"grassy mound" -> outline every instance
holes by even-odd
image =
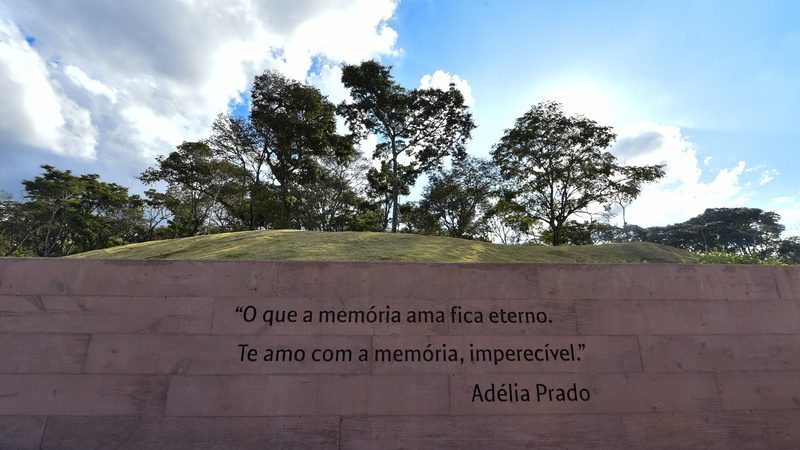
[[[548,247],[544,246],[511,246],[444,237],[403,234],[352,232],[314,232],[291,230],[271,230],[229,233],[147,242],[87,252],[71,256],[76,258],[121,259],[210,259],[388,261],[451,262],[509,262],[578,263],[682,263],[694,262],[693,254],[671,247],[649,243],[631,243],[583,246]]]

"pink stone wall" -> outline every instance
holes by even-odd
[[[0,448],[462,448],[794,448],[800,445],[800,267],[739,266],[467,264],[141,261],[0,259]],[[398,312],[401,321],[322,321],[322,311],[367,311]],[[377,356],[426,349],[455,350],[461,360],[379,360]],[[487,318],[502,311],[538,319],[532,323],[494,323]],[[265,323],[264,311],[296,311],[295,322]],[[270,350],[304,351],[303,360],[266,360]],[[406,320],[413,312],[442,313],[444,320],[421,323]],[[558,399],[558,389],[585,389],[588,400]],[[312,361],[313,351],[346,354],[348,361]],[[503,361],[473,359],[474,348],[500,352]],[[483,323],[453,320],[455,311],[483,315]],[[524,353],[537,350],[552,361],[524,360]],[[538,395],[539,386],[546,386],[549,393]]]

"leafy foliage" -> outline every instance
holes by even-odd
[[[414,229],[427,234],[445,234],[452,237],[475,239],[487,239],[488,231],[488,220],[491,208],[491,200],[499,180],[496,167],[488,160],[469,157],[462,160],[455,161],[451,169],[439,171],[430,175],[428,184],[414,213],[407,222]]]
[[[226,162],[214,159],[212,149],[204,142],[185,142],[166,157],[160,156],[156,159],[157,165],[148,169],[139,176],[140,180],[146,184],[154,184],[160,182],[167,182],[166,197],[161,199],[161,204],[168,208],[173,217],[169,226],[174,232],[174,237],[190,236],[215,231],[209,224],[217,204],[221,202],[230,211],[235,211],[236,207],[223,197],[223,190],[235,183],[238,175],[236,167]]]
[[[175,236],[189,236],[210,232],[271,228],[288,228],[318,230],[336,230],[349,227],[348,221],[357,217],[356,210],[369,214],[354,177],[347,175],[356,164],[356,153],[352,139],[336,134],[335,107],[315,88],[294,81],[270,70],[256,78],[252,92],[250,117],[219,116],[213,125],[211,136],[202,142],[188,142],[181,145],[167,157],[158,157],[156,165],[143,173],[139,179],[148,184],[167,182],[166,199],[160,203],[168,208],[172,216],[170,224]]]
[[[634,198],[640,193],[640,184],[664,177],[663,166],[625,166],[618,164],[614,156],[604,151],[616,138],[609,127],[599,126],[593,121],[582,116],[566,116],[561,105],[552,101],[536,105],[516,121],[515,126],[507,130],[491,153],[507,184],[505,200],[522,211],[531,219],[542,221],[549,227],[553,246],[563,243],[562,230],[568,219],[578,213],[587,213],[592,205],[608,206],[621,195],[627,198]]]
[[[353,102],[339,105],[338,112],[344,116],[354,137],[364,138],[371,133],[377,135],[379,140],[372,157],[381,161],[381,170],[372,173],[372,179],[383,184],[382,190],[388,194],[385,199],[387,204],[386,209],[392,211],[391,232],[397,232],[399,220],[399,196],[411,186],[420,174],[439,167],[444,157],[454,155],[462,159],[465,155],[465,144],[475,126],[464,102],[463,96],[452,83],[447,91],[436,89],[423,89],[407,90],[394,81],[391,75],[391,68],[374,61],[366,61],[358,65],[347,65],[343,67],[342,83],[349,89]]]
[[[785,227],[779,223],[780,216],[773,212],[766,212],[757,208],[713,208],[705,210],[702,214],[682,223],[661,227],[654,227],[647,229],[645,240],[674,246],[696,252],[720,251],[733,254],[748,255],[765,258],[773,255],[780,243],[780,235]]]
[[[787,263],[796,264],[800,264],[800,236],[794,236],[782,241],[779,245],[777,253],[779,259]]]
[[[640,195],[642,184],[664,177],[663,166],[623,166],[606,150],[616,137],[611,129],[582,116],[567,116],[558,102],[535,104],[493,147],[491,160],[466,157],[465,146],[475,126],[461,93],[451,84],[448,89],[406,89],[393,80],[390,68],[373,60],[343,67],[342,83],[350,90],[351,101],[334,106],[320,91],[270,70],[255,78],[250,112],[248,116],[219,115],[207,139],[182,143],[139,176],[146,185],[167,185],[163,193],[149,188],[142,199],[117,184],[100,181],[98,174],[77,175],[43,164],[43,175],[24,181],[25,201],[16,201],[8,193],[0,193],[0,253],[18,256],[60,256],[140,241],[244,230],[287,228],[324,231],[397,231],[402,220],[404,232],[496,241],[508,244],[579,244],[634,242],[661,243],[702,254],[701,261],[717,263],[800,263],[800,236],[781,240],[780,215],[755,208],[714,208],[682,223],[648,229],[626,223],[625,208]],[[615,205],[622,208],[623,227],[575,220],[583,214],[594,215]],[[353,143],[370,135],[378,136],[372,163],[360,156]],[[423,173],[430,180],[418,202],[399,203]],[[345,137],[336,132],[337,113],[345,119],[351,133]],[[227,249],[224,258],[239,251]],[[552,255],[564,249],[549,249]]]
[[[3,197],[0,211],[3,217],[1,234],[3,254],[21,256],[62,256],[84,251],[140,241],[144,238],[142,216],[144,203],[138,195],[129,196],[126,188],[114,183],[101,182],[97,174],[75,176],[69,171],[60,171],[49,165],[42,165],[43,174],[31,180],[23,180],[26,202],[16,202],[7,195]]]
[[[731,263],[756,264],[760,261],[771,263],[778,261],[793,264],[800,263],[800,237],[780,238],[785,227],[779,223],[781,217],[774,212],[764,211],[757,208],[712,208],[706,210],[701,214],[684,222],[670,225],[645,228],[634,225],[619,227],[601,223],[585,224],[570,223],[569,226],[578,229],[590,227],[591,243],[650,242],[663,244],[691,251],[703,255],[703,261],[711,263]]]

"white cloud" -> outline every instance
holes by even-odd
[[[779,175],[779,171],[776,169],[771,169],[767,170],[764,170],[762,173],[758,183],[760,185],[764,185],[768,183],[774,179],[775,177]]]
[[[532,91],[522,98],[536,98],[536,102],[553,101],[562,104],[566,113],[570,115],[579,114],[596,121],[601,125],[614,125],[638,119],[630,116],[630,111],[641,111],[642,107],[633,100],[631,94],[632,86],[626,86],[626,90],[620,90],[615,83],[607,82],[600,77],[589,77],[583,73],[579,74],[564,72],[536,84]],[[647,102],[653,102],[656,100],[650,95],[646,95]]]
[[[52,69],[29,44],[18,28],[12,22],[0,19],[0,89],[3,93],[3,100],[0,104],[0,152],[7,152],[21,145],[48,149],[53,153],[91,159],[95,156],[96,131],[93,127],[87,110],[79,106],[64,94],[59,83],[51,77]]]
[[[458,75],[454,75],[437,69],[433,74],[427,74],[422,77],[420,81],[420,88],[426,89],[431,88],[436,88],[448,91],[450,83],[453,83],[457,89],[461,92],[464,97],[465,104],[470,107],[474,106],[475,101],[472,95],[472,91],[469,83]]]
[[[149,108],[138,105],[133,105],[121,111],[121,116],[131,123],[138,134],[138,138],[141,142],[167,146],[169,143],[180,142],[182,136],[180,127],[176,127],[176,119],[171,120],[156,114]]]
[[[0,152],[12,152],[16,142],[45,151],[96,160],[112,170],[124,161],[126,173],[137,173],[152,163],[153,155],[167,153],[182,141],[206,137],[213,119],[246,91],[254,76],[271,67],[304,81],[315,57],[330,62],[314,80],[321,80],[323,93],[337,94],[337,62],[353,63],[399,52],[395,47],[397,34],[387,23],[397,6],[390,0],[319,0],[277,1],[233,0],[223,3],[201,0],[185,0],[173,2],[96,2],[75,4],[58,0],[4,0],[5,8],[0,10],[9,20],[0,21],[0,85],[4,97],[0,105]],[[29,45],[20,30],[24,26],[25,32],[35,38],[35,45]]]
[[[800,193],[793,196],[782,196],[774,198],[769,204],[769,209],[778,213],[781,217],[781,223],[786,227],[782,237],[800,236]]]
[[[376,57],[382,54],[396,54],[394,47],[397,37],[396,31],[387,25],[386,21],[392,17],[395,5],[390,0],[368,0],[340,1],[329,2],[318,1],[318,12],[310,16],[299,25],[284,42],[283,51],[286,72],[297,79],[303,79],[307,70],[311,63],[313,56],[321,54],[333,60],[355,62]]]
[[[374,153],[376,149],[378,142],[377,136],[373,134],[369,134],[366,138],[359,143],[359,147],[364,157],[372,161],[372,165],[377,169],[381,168],[380,167],[380,159],[372,159]]]
[[[327,96],[329,100],[335,104],[338,104],[350,98],[348,90],[341,81],[342,73],[342,68],[339,66],[333,66],[326,64],[320,69],[319,73],[309,74],[306,80],[309,84],[319,89],[323,94]]]
[[[97,80],[90,77],[78,67],[70,65],[68,65],[64,68],[64,72],[70,80],[78,86],[93,94],[105,97],[112,103],[116,103],[117,91],[109,87]]]
[[[621,157],[617,152],[617,148],[625,149],[624,163],[634,165],[665,164],[666,177],[657,183],[644,185],[642,193],[626,211],[627,222],[643,226],[664,225],[684,221],[703,212],[705,208],[744,206],[754,193],[747,190],[742,178],[747,164],[742,160],[732,167],[721,168],[714,177],[704,181],[694,145],[682,136],[680,127],[643,123],[620,130],[618,140],[612,152]],[[637,141],[650,144],[636,146]]]

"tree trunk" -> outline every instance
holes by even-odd
[[[392,150],[393,154],[392,163],[392,172],[393,176],[392,183],[392,222],[391,233],[397,233],[397,229],[399,220],[398,208],[399,198],[398,174],[397,165],[397,155],[395,151],[395,145],[392,141]]]
[[[622,210],[623,225],[623,229],[627,228],[626,214],[626,210],[625,206],[621,206]]]
[[[249,210],[249,230],[255,230],[254,206],[253,206],[255,195],[253,186],[251,186],[249,190],[250,191]]]
[[[392,221],[391,232],[396,234],[399,220],[398,213],[398,204],[399,196],[397,182],[395,181],[392,188]]]
[[[557,246],[561,244],[561,240],[560,235],[561,227],[557,226],[551,225],[552,235],[552,246]]]

